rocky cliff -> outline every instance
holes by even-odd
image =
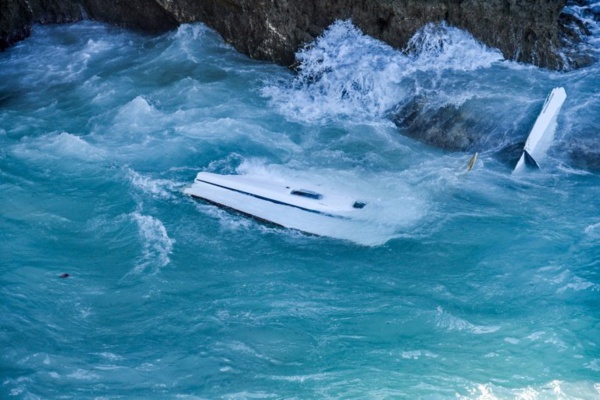
[[[31,29],[31,23],[33,16],[31,8],[26,0],[0,0],[0,50],[2,50],[14,43],[23,39],[29,36]]]
[[[240,51],[254,58],[273,61],[286,65],[293,65],[295,51],[317,36],[336,19],[350,19],[365,33],[382,40],[397,48],[404,48],[412,35],[427,22],[447,21],[447,23],[467,30],[484,43],[500,49],[506,58],[550,68],[559,69],[565,66],[565,60],[560,55],[562,28],[560,16],[567,0],[297,0],[113,0],[108,7],[106,0],[0,0],[0,49],[28,36],[33,22],[47,23],[66,22],[88,18],[127,27],[155,31],[170,29],[181,23],[200,21],[213,28]]]

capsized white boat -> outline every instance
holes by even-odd
[[[317,185],[279,182],[267,177],[244,175],[224,175],[207,172],[199,172],[193,184],[184,190],[185,193],[197,199],[277,225],[311,234],[349,240],[366,245],[381,244],[382,234],[389,235],[376,226],[368,223],[368,218],[364,213],[370,206],[365,202]]]
[[[528,166],[532,167],[539,168],[539,163],[544,157],[554,138],[556,127],[556,120],[559,112],[567,96],[564,87],[554,88],[548,96],[540,113],[527,139],[521,156],[513,172],[519,172],[523,170]]]

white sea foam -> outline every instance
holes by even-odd
[[[568,291],[572,291],[577,292],[587,290],[595,291],[596,292],[600,292],[600,285],[594,283],[580,277],[576,276],[571,276],[567,284],[561,287],[557,291],[557,293],[562,293]]]
[[[124,135],[136,137],[142,136],[140,134],[153,132],[162,125],[161,122],[164,116],[151,105],[144,96],[139,95],[120,108],[114,120],[116,129]]]
[[[452,27],[444,23],[439,24],[429,23],[422,28],[412,37],[407,46],[413,61],[409,66],[413,71],[442,70],[450,70],[471,71],[482,68],[488,68],[497,62],[502,60],[503,56],[499,50],[490,48],[477,41],[471,34],[458,28]]]
[[[591,370],[596,372],[600,372],[600,358],[596,358],[585,364],[584,363],[584,367]]]
[[[195,63],[202,63],[202,59],[198,59],[198,52],[196,47],[198,43],[202,43],[201,39],[205,38],[208,35],[216,36],[215,33],[204,24],[181,24],[173,35],[173,44],[168,51],[169,53],[163,55],[169,58],[175,58],[179,57],[179,53],[183,52],[189,60]]]
[[[600,284],[595,283],[579,276],[574,272],[569,269],[564,269],[560,267],[545,267],[540,269],[539,279],[553,286],[559,287],[556,291],[557,294],[568,294],[568,293],[585,291],[594,292],[600,292]]]
[[[427,25],[412,38],[409,45],[410,55],[405,54],[377,40],[365,35],[349,21],[336,21],[314,43],[297,53],[299,64],[299,73],[291,85],[264,87],[263,94],[272,99],[272,104],[289,119],[314,122],[340,117],[363,120],[382,117],[394,106],[413,93],[413,77],[416,72],[447,70],[471,71],[480,68],[485,68],[502,59],[499,51],[490,49],[477,42],[471,35],[459,29],[444,25]]]
[[[141,174],[129,168],[127,172],[128,177],[133,185],[145,193],[155,198],[162,199],[171,200],[175,198],[174,194],[183,184],[178,183],[167,179],[155,179]]]
[[[303,383],[313,381],[321,381],[325,380],[330,379],[332,374],[328,373],[316,373],[314,374],[303,375],[283,376],[269,375],[264,377],[272,380],[279,381],[296,382]]]
[[[278,398],[281,396],[274,393],[269,393],[262,391],[253,392],[245,391],[241,391],[239,392],[235,392],[229,393],[224,395],[223,398],[228,400],[247,399],[269,399]]]
[[[576,381],[552,380],[545,384],[522,387],[504,387],[497,383],[474,384],[467,389],[469,393],[468,395],[456,394],[456,398],[462,400],[498,400],[503,399],[532,400],[554,399],[559,400],[577,400],[596,399],[600,394],[600,384],[587,381]]]
[[[199,203],[197,206],[198,210],[205,213],[214,218],[217,219],[222,229],[232,231],[247,230],[255,226],[252,220],[243,216],[237,215],[216,207],[210,205],[206,205]]]
[[[600,53],[600,24],[598,24],[598,16],[600,9],[600,2],[589,1],[572,1],[568,6],[564,8],[563,13],[573,15],[586,28],[583,31],[578,24],[571,24],[570,28],[574,30],[580,37],[582,39],[578,46],[580,48],[577,50],[583,53],[587,51],[590,52]],[[586,29],[591,35],[587,36]],[[567,55],[562,56],[567,58]]]
[[[267,355],[261,353],[249,345],[242,342],[237,341],[225,345],[233,351],[233,352],[240,353],[250,356],[254,358],[266,361],[274,365],[282,365],[283,362]]]
[[[173,35],[173,39],[178,42],[191,42],[199,40],[209,34],[214,35],[214,31],[209,28],[203,24],[181,24],[178,28]]]
[[[13,153],[21,158],[36,160],[71,159],[75,160],[95,162],[105,160],[106,156],[105,150],[90,143],[85,138],[66,132],[62,132],[57,134],[55,133],[33,138],[25,138],[19,145],[14,147]]]
[[[302,149],[290,139],[285,133],[280,132],[276,132],[263,128],[255,123],[248,122],[243,119],[238,119],[230,117],[218,118],[211,118],[205,118],[200,122],[192,122],[179,126],[174,130],[180,135],[194,139],[195,143],[208,142],[213,145],[216,143],[229,143],[233,144],[243,142],[247,145],[254,144],[256,147],[267,148],[271,151],[277,150],[279,152],[287,154],[294,154]]]
[[[135,268],[134,272],[139,273],[143,272],[149,268],[155,273],[161,268],[169,264],[170,260],[169,255],[173,249],[174,240],[169,237],[166,229],[160,220],[151,216],[141,214],[136,212],[131,215],[138,226],[140,237],[142,243],[143,251],[142,257]]]
[[[450,331],[466,331],[475,334],[484,334],[496,332],[500,329],[500,326],[493,326],[475,325],[461,318],[455,316],[445,311],[440,307],[437,308],[436,325],[439,328]]]
[[[600,239],[600,222],[593,224],[589,225],[584,229],[584,233],[590,237],[596,239]]]
[[[103,352],[101,353],[95,353],[98,355],[107,360],[112,361],[120,361],[124,360],[124,357],[117,355],[113,353],[107,352]]]
[[[438,355],[429,351],[425,350],[424,351],[418,350],[412,350],[408,351],[402,351],[401,356],[401,358],[406,359],[412,359],[416,360],[422,357],[432,358],[436,358],[439,356]]]
[[[72,378],[78,380],[83,380],[87,381],[96,380],[100,379],[100,375],[97,374],[89,370],[79,369],[78,369],[73,372],[67,375],[67,377]]]

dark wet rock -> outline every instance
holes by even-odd
[[[429,145],[451,151],[484,151],[497,150],[507,145],[507,138],[526,136],[526,129],[516,132],[514,127],[508,129],[499,124],[493,113],[488,112],[494,107],[494,103],[484,104],[475,100],[466,102],[458,106],[451,104],[440,104],[436,101],[423,96],[417,96],[407,103],[400,106],[390,114],[390,118],[398,126],[400,133]]]
[[[429,22],[442,22],[467,30],[484,43],[500,49],[506,58],[557,69],[564,67],[564,59],[560,53],[562,25],[559,18],[567,0],[427,0],[312,0],[308,1],[270,0],[118,0],[107,2],[100,0],[0,0],[0,43],[9,44],[28,35],[32,20],[44,23],[73,21],[88,18],[151,31],[159,31],[172,28],[181,23],[200,21],[213,28],[240,51],[254,58],[273,61],[286,65],[293,65],[296,51],[322,33],[324,29],[337,19],[351,19],[362,31],[399,49],[404,48],[415,32]]]
[[[463,112],[458,108],[452,105],[447,105],[434,109],[428,109],[428,100],[423,97],[417,97],[393,113],[392,119],[400,129],[401,133],[426,144],[448,150],[458,150],[463,151],[472,150],[477,139],[473,128],[477,121]]]
[[[18,41],[28,37],[33,23],[66,23],[89,19],[110,23],[127,28],[138,29],[151,32],[159,32],[175,28],[180,24],[173,14],[155,0],[117,0],[108,2],[101,0],[0,0],[0,51]]]
[[[0,52],[15,43],[29,36],[31,29],[31,25],[33,18],[33,13],[29,5],[27,0],[0,0]]]
[[[82,3],[75,1],[53,0],[28,0],[34,15],[34,22],[43,24],[56,23],[67,23],[79,21],[86,17],[85,11]]]
[[[504,99],[475,99],[469,100],[457,106],[452,104],[441,104],[439,99],[417,96],[391,113],[390,117],[397,126],[400,133],[426,144],[450,151],[486,152],[493,155],[501,163],[512,169],[516,164],[521,155],[525,141],[540,108],[536,105],[527,110],[520,110],[520,115],[513,120],[499,120],[495,111],[500,103],[505,104]],[[514,104],[515,109],[519,109],[520,105]]]
[[[578,139],[572,140],[565,144],[564,152],[568,158],[568,164],[573,167],[598,173],[600,173],[600,146],[592,134],[584,136],[590,139]]]
[[[570,0],[567,2],[568,8],[560,15],[559,22],[561,26],[560,31],[560,42],[562,49],[562,53],[566,68],[574,69],[588,66],[594,63],[597,55],[596,50],[594,45],[589,45],[588,39],[592,37],[592,29],[597,28],[598,22],[600,22],[600,8],[597,4],[593,3],[588,0]]]
[[[120,0],[112,1],[109,6],[105,0],[84,0],[76,1],[54,0],[29,0],[33,13],[35,22],[44,23],[65,23],[78,21],[84,19],[90,19],[110,23],[127,28],[138,29],[151,32],[159,32],[175,28],[180,24],[171,13],[154,0]]]
[[[138,29],[150,32],[160,32],[175,28],[180,24],[173,15],[156,1],[152,0],[119,0],[111,2],[108,8],[106,0],[83,0],[84,8],[85,12],[91,19],[110,23],[127,28]]]
[[[254,57],[272,60],[288,65],[293,62],[295,51],[318,35],[336,19],[352,19],[353,23],[364,32],[397,48],[404,48],[415,32],[427,23],[445,21],[450,25],[465,29],[486,44],[500,49],[506,58],[552,68],[563,68],[563,60],[557,51],[559,47],[559,17],[565,5],[565,0],[468,0],[464,1],[448,0],[428,1],[404,0],[354,1],[350,0],[295,2],[286,0],[261,2],[242,0],[213,1],[204,11],[202,20],[222,34],[225,39],[242,51]]]

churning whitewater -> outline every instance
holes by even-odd
[[[153,37],[92,22],[58,26],[35,26],[31,38],[0,54],[0,339],[0,398],[44,399],[53,398],[336,399],[340,398],[591,399],[600,397],[600,145],[600,63],[573,71],[549,71],[504,60],[499,51],[485,47],[464,31],[442,24],[423,27],[403,53],[368,37],[347,21],[337,21],[313,44],[298,53],[298,72],[245,58],[202,24],[185,25],[170,33]],[[338,190],[366,201],[365,217],[346,240],[309,235],[263,223],[184,195],[199,171],[253,176],[272,181],[298,180]],[[550,90],[563,86],[569,95],[557,119],[555,139],[538,171],[511,174],[527,136]],[[593,36],[584,44],[597,53],[598,21],[588,20]],[[470,173],[466,166],[475,151],[480,154]],[[592,5],[571,8],[583,16]]]

